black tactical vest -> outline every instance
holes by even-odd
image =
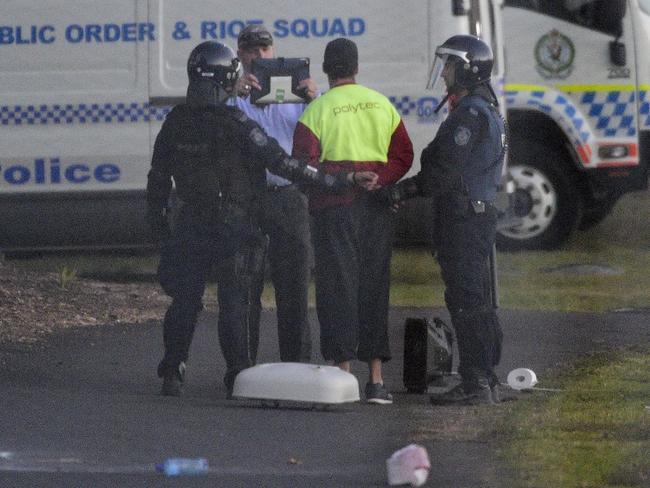
[[[250,157],[246,155],[245,146],[239,139],[238,122],[225,107],[190,107],[186,105],[178,105],[167,117],[167,123],[173,125],[173,137],[172,174],[179,198],[186,203],[197,208],[212,211],[234,207],[247,213],[257,211],[257,197],[263,191],[265,183],[265,172],[262,166],[251,164]]]

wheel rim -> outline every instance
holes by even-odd
[[[515,214],[521,219],[518,225],[500,230],[501,234],[508,238],[519,240],[524,240],[539,236],[549,228],[557,213],[557,203],[558,197],[557,192],[550,179],[537,168],[525,165],[516,165],[508,169],[515,187]]]

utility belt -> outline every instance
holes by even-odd
[[[496,208],[492,202],[484,200],[477,200],[471,199],[468,195],[461,191],[452,191],[441,196],[436,200],[441,213],[440,217],[445,218],[466,218],[477,215],[488,214],[496,211]]]
[[[215,202],[195,201],[188,201],[179,200],[179,208],[186,208],[186,212],[190,214],[195,219],[203,224],[228,223],[235,221],[240,222],[250,220],[251,216],[251,209],[246,206],[243,206],[231,201],[224,201],[224,199],[219,199]]]

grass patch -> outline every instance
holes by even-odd
[[[156,273],[158,261],[158,255],[154,253],[129,253],[124,250],[112,253],[103,252],[99,253],[85,252],[56,252],[11,259],[11,264],[19,268],[37,271],[62,273],[62,270],[75,270],[75,277],[92,279],[113,282],[149,282],[156,281]]]
[[[579,312],[595,312],[626,308],[650,308],[650,277],[645,270],[650,269],[650,250],[630,249],[611,245],[599,250],[586,251],[575,243],[563,250],[550,252],[499,253],[497,259],[499,274],[499,297],[501,307],[509,309],[534,310],[549,310]],[[392,264],[391,305],[396,306],[444,306],[444,289],[438,265],[427,249],[402,249],[394,253]],[[568,270],[562,272],[562,266],[575,265],[599,265],[616,272],[612,274],[576,274]]]
[[[586,251],[574,244],[569,248],[555,252],[542,252],[500,253],[498,257],[499,269],[499,287],[501,304],[504,308],[569,311],[590,311],[597,312],[620,308],[642,308],[650,306],[650,282],[646,271],[650,265],[650,251],[613,246],[600,250]],[[612,274],[599,273],[587,274],[577,274],[568,270],[562,272],[562,267],[577,265],[598,265],[610,270]]]
[[[529,252],[499,253],[497,258],[499,277],[499,297],[501,307],[510,309],[591,312],[628,308],[650,308],[650,276],[647,272],[650,267],[650,225],[650,192],[639,192],[624,196],[607,218],[589,231],[577,233],[563,249],[550,252]],[[394,253],[392,268],[391,304],[395,305],[418,306],[439,306],[444,304],[443,289],[438,266],[426,249],[401,249]],[[605,266],[619,274],[578,274],[557,269],[572,264]]]
[[[650,483],[650,411],[647,407],[650,403],[650,354],[645,350],[599,353],[578,362],[568,370],[546,379],[545,385],[564,390],[560,392],[536,392],[529,398],[510,406],[497,428],[503,440],[502,454],[516,479],[510,486],[525,488],[540,487],[582,488],[647,487]]]
[[[501,307],[509,309],[594,312],[626,308],[650,308],[650,276],[646,271],[650,266],[650,250],[632,249],[610,245],[606,248],[587,251],[574,244],[564,250],[552,252],[499,253],[497,258],[499,273],[499,297]],[[60,273],[62,269],[76,270],[76,277],[119,282],[156,281],[157,254],[131,255],[120,253],[100,255],[70,253],[11,260],[13,265],[28,269]],[[392,262],[390,299],[392,306],[444,306],[444,289],[438,265],[426,248],[395,249]],[[601,264],[619,270],[620,274],[602,274],[580,275],[567,272],[547,270],[571,264]],[[274,306],[272,285],[267,283],[263,296],[263,306]],[[313,283],[309,301],[314,305]]]

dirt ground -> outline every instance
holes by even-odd
[[[42,343],[49,334],[58,330],[73,327],[124,323],[135,324],[154,319],[161,319],[169,303],[169,299],[156,283],[109,283],[77,278],[69,278],[53,272],[38,272],[18,269],[8,262],[0,262],[0,344],[18,344],[26,345]]]

